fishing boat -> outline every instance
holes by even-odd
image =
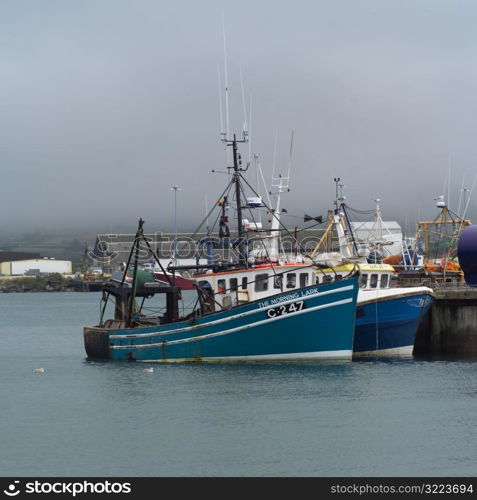
[[[84,328],[84,341],[87,355],[92,358],[144,361],[212,361],[303,360],[351,360],[352,352],[356,302],[358,287],[356,278],[350,278],[324,285],[315,285],[275,294],[266,298],[244,302],[218,302],[207,286],[198,287],[198,307],[184,317],[179,316],[180,289],[168,283],[154,281],[152,274],[149,282],[143,276],[133,272],[133,281],[111,281],[104,286],[103,297],[105,305],[112,298],[114,302],[114,317],[104,321],[102,317],[98,325]],[[157,295],[165,296],[165,312],[160,315],[145,315],[145,298],[152,299]],[[139,306],[135,300],[139,298],[143,299]],[[139,230],[138,239],[142,236]]]
[[[335,265],[334,270],[340,276],[346,275],[356,266],[360,271],[353,353],[353,358],[366,357],[379,357],[412,356],[416,334],[420,323],[428,312],[434,300],[433,290],[425,286],[414,286],[410,287],[396,286],[396,271],[392,265],[382,262],[381,256],[384,239],[379,235],[368,245],[362,245],[356,240],[341,190],[340,179],[335,179],[336,187],[335,210],[329,214],[329,223],[320,241],[311,254],[317,262],[322,262],[325,273],[320,279],[326,279],[328,272],[327,266],[331,254],[335,264],[341,259],[341,264]],[[375,213],[377,228],[382,223],[378,199]],[[333,230],[338,239],[338,249],[334,251],[332,238]]]
[[[410,244],[405,246],[404,250],[398,254],[385,257],[384,262],[391,263],[396,270],[399,284],[403,286],[410,286],[426,284],[432,288],[465,285],[464,273],[460,265],[457,253],[458,240],[462,232],[473,223],[468,219],[450,209],[443,195],[436,197],[437,216],[432,220],[418,222],[415,236]]]
[[[433,292],[430,288],[421,286],[411,287],[392,287],[395,270],[391,265],[359,262],[351,264],[343,264],[334,268],[335,272],[341,275],[349,273],[351,269],[357,266],[360,272],[353,353],[353,358],[366,357],[412,357],[417,329],[434,301]]]
[[[274,257],[267,264],[259,260],[260,252],[250,253],[242,211],[243,171],[237,147],[236,135],[227,144],[233,148],[233,164],[230,185],[235,188],[237,223],[237,237],[233,239],[232,246],[237,249],[238,261],[213,262],[187,267],[195,271],[197,298],[192,311],[181,315],[179,305],[182,292],[174,281],[174,272],[184,270],[179,266],[171,266],[165,271],[157,257],[156,260],[166,280],[157,281],[152,273],[149,279],[139,272],[138,254],[141,244],[150,245],[144,238],[143,227],[144,221],[140,220],[123,279],[109,281],[103,288],[103,306],[99,324],[83,328],[86,354],[92,358],[156,362],[217,361],[352,360],[358,282],[357,273],[351,272],[342,279],[316,284],[313,265],[305,262],[285,263]],[[160,314],[151,314],[145,300],[161,298],[164,309]],[[114,317],[104,320],[106,307],[110,301],[114,303]],[[268,253],[276,243],[276,226],[272,225],[271,246],[264,247]],[[221,224],[222,238],[229,238],[229,231]],[[128,270],[133,280],[124,279]]]

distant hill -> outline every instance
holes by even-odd
[[[74,269],[79,268],[86,248],[92,248],[96,238],[96,234],[85,235],[83,234],[50,234],[34,232],[0,237],[0,254],[2,254],[0,261],[19,260],[14,257],[20,254],[24,255],[24,259],[44,257],[52,257],[59,260],[68,260],[72,261]]]

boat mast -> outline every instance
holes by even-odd
[[[340,184],[341,178],[334,178],[336,194],[335,197],[335,205],[334,222],[337,232],[340,250],[341,253],[346,259],[358,254],[356,244],[344,206],[344,197],[342,193],[343,184]]]
[[[239,155],[237,145],[239,142],[244,143],[248,142],[248,136],[247,123],[245,111],[245,100],[244,95],[242,74],[240,69],[240,78],[242,90],[242,97],[244,108],[243,139],[238,141],[234,133],[233,139],[229,139],[229,114],[228,91],[227,58],[227,52],[225,32],[225,21],[223,16],[222,23],[223,39],[224,61],[225,109],[225,130],[221,129],[221,141],[227,146],[232,146],[233,152],[233,167],[229,167],[229,156],[227,147],[227,169],[233,170],[233,175],[232,182],[235,183],[235,193],[237,210],[238,226],[238,241],[237,246],[239,253],[239,264],[244,266],[247,262],[244,251],[245,245],[245,232],[243,224],[241,194],[242,187],[240,182],[242,169],[242,161],[240,153]],[[221,127],[223,127],[222,109],[220,106],[221,122]],[[221,92],[220,87],[220,73],[219,76],[219,93]],[[220,103],[222,97],[219,95]]]
[[[383,246],[388,245],[392,245],[392,242],[384,239],[383,231],[384,225],[382,218],[380,204],[380,197],[373,200],[375,203],[375,222],[372,232],[376,227],[375,232],[375,237],[374,241],[371,241],[371,244],[376,247],[379,252],[383,252]]]
[[[237,210],[238,228],[238,245],[237,245],[239,252],[239,264],[244,265],[246,261],[244,253],[245,233],[243,224],[241,194],[241,185],[240,181],[241,177],[242,166],[241,156],[238,152],[237,142],[242,142],[246,142],[246,135],[244,132],[244,139],[240,141],[236,140],[236,134],[234,134],[232,141],[225,139],[227,146],[232,146],[233,150],[233,181],[235,184],[235,194]]]
[[[275,161],[276,143],[275,141],[274,164],[272,178],[272,187],[276,187],[276,206],[271,210],[272,216],[272,220],[270,232],[270,253],[269,257],[273,260],[278,260],[280,241],[280,227],[281,223],[280,220],[281,210],[280,206],[281,198],[281,194],[286,191],[289,192],[291,165],[293,142],[293,130],[291,136],[289,156],[287,176],[285,177],[280,174],[275,178]]]
[[[173,257],[173,265],[176,266],[178,265],[177,246],[177,191],[179,191],[182,189],[177,185],[173,185],[170,189],[174,191],[174,234]]]
[[[270,231],[270,254],[269,256],[271,260],[278,259],[279,251],[280,223],[280,210],[281,193],[287,189],[287,185],[288,178],[284,179],[280,174],[279,178],[276,206],[272,210],[272,221]]]
[[[131,328],[132,322],[132,317],[134,312],[135,301],[137,289],[137,278],[139,259],[139,253],[140,241],[143,236],[143,228],[144,220],[140,218],[133,246],[134,256],[133,278],[131,288],[132,286],[132,292],[129,301],[128,305],[128,309],[126,321],[126,326]],[[127,266],[124,272],[123,281],[126,275],[128,269]]]

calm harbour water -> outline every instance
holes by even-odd
[[[477,472],[477,361],[433,361],[407,360],[301,364],[156,364],[154,373],[144,373],[145,364],[88,361],[84,352],[82,326],[98,322],[100,293],[32,293],[28,294],[0,294],[0,329],[2,341],[0,380],[2,445],[0,449],[0,476],[180,476],[307,476],[322,477],[475,476]],[[46,373],[33,373],[33,368],[45,367]]]

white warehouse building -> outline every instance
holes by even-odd
[[[43,258],[41,259],[18,260],[0,263],[0,274],[8,276],[19,276],[27,274],[45,273],[46,274],[56,273],[63,274],[72,274],[72,262],[65,260],[58,260],[51,258]]]
[[[382,227],[378,228],[375,222],[352,222],[351,225],[357,240],[363,246],[368,249],[373,246],[373,242],[377,240],[381,240],[381,242],[386,242],[382,248],[384,256],[398,254],[402,253],[403,249],[403,241],[404,239],[401,227],[397,221],[388,221],[386,222],[382,222]]]

